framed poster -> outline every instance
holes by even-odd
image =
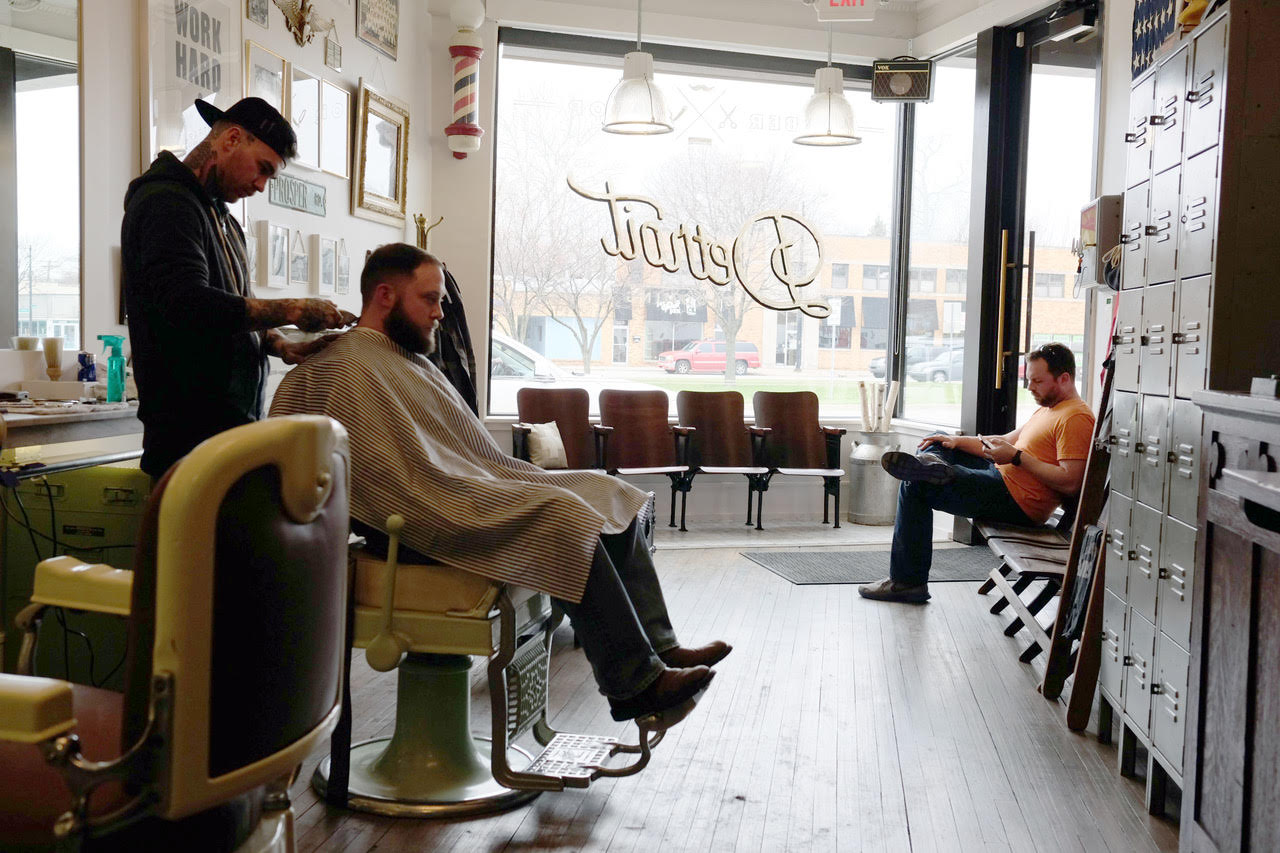
[[[344,239],[340,239],[337,248],[336,289],[338,295],[348,294],[350,290],[350,274],[349,257]]]
[[[407,108],[371,90],[361,79],[357,103],[354,173],[352,183],[352,215],[393,225],[402,225],[406,215],[406,199],[409,117]]]
[[[343,179],[349,176],[350,151],[351,105],[350,92],[333,83],[324,80],[321,87],[320,114],[320,169]]]
[[[321,87],[319,79],[296,66],[292,66],[289,90],[289,102],[290,118],[297,137],[297,156],[292,163],[313,169],[320,169],[320,109]]]
[[[246,8],[245,15],[251,21],[265,29],[269,28],[269,14],[270,0],[246,0]]]
[[[316,234],[312,236],[312,253],[316,260],[316,268],[313,272],[312,279],[318,295],[334,295],[336,290],[337,256],[337,240]]]
[[[285,108],[287,73],[287,64],[282,57],[252,41],[245,41],[245,97],[260,97],[284,115],[288,114]]]
[[[265,269],[260,279],[268,288],[286,288],[288,283],[289,229],[283,225],[270,223],[264,219],[257,223],[259,229],[260,253],[264,255]]]
[[[356,37],[393,60],[397,59],[398,37],[399,0],[357,0]]]
[[[189,0],[176,4],[170,0],[138,0],[143,14],[140,65],[141,168],[145,169],[163,149],[170,151],[180,159],[207,135],[209,128],[193,106],[198,97],[224,110],[242,97],[242,79],[238,71],[241,59],[241,0]]]
[[[244,236],[246,247],[246,264],[248,275],[248,282],[251,288],[257,286],[259,279],[259,269],[258,234],[256,223],[248,222],[244,228]]]
[[[290,245],[289,270],[289,284],[310,285],[310,258],[307,244],[301,232],[295,230]]]

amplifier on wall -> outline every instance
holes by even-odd
[[[903,56],[892,59],[878,60],[873,61],[873,69],[871,97],[874,102],[926,102],[931,100],[933,62],[929,60],[918,60],[912,57]]]

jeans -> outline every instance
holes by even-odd
[[[1034,525],[1010,494],[994,462],[959,450],[934,445],[927,450],[952,465],[957,476],[950,484],[938,485],[916,481],[903,481],[900,486],[890,563],[890,577],[894,581],[910,585],[927,584],[932,557],[933,509],[953,514],[1022,525]]]
[[[557,599],[559,605],[570,619],[602,693],[613,699],[628,699],[643,691],[660,675],[664,667],[656,654],[678,646],[651,556],[639,530],[639,524],[635,520],[623,533],[601,535],[581,602],[577,604]]]

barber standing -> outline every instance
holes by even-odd
[[[142,470],[157,478],[206,437],[261,418],[269,353],[293,365],[327,345],[328,338],[302,344],[288,342],[274,327],[293,323],[305,332],[344,327],[356,319],[328,300],[307,298],[256,299],[250,290],[244,232],[225,206],[260,192],[296,153],[296,136],[286,119],[261,98],[245,98],[223,111],[200,99],[194,105],[212,130],[182,161],[166,150],[127,189],[122,230],[123,281],[135,376],[140,396],[139,418],[144,423]]]

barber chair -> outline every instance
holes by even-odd
[[[399,667],[394,734],[350,745],[348,725],[340,724],[329,756],[320,762],[311,783],[329,804],[382,815],[409,817],[452,817],[500,811],[522,805],[542,792],[587,787],[595,778],[629,776],[642,770],[667,729],[691,709],[692,703],[673,711],[638,718],[639,742],[633,746],[609,737],[555,732],[547,722],[548,671],[553,632],[560,620],[547,594],[493,582],[476,574],[438,564],[399,564],[400,515],[387,519],[388,546],[386,560],[369,553],[355,554],[353,646],[364,649],[370,667],[384,673]],[[492,720],[490,738],[472,735],[470,723],[470,656],[486,657]],[[529,731],[543,750],[536,756],[513,742]],[[628,763],[609,765],[610,758],[622,754],[633,756]]]
[[[337,422],[316,415],[273,419],[229,430],[199,445],[157,484],[140,531],[134,572],[57,556],[37,566],[33,604],[22,612],[23,664],[29,666],[36,630],[46,608],[60,606],[129,616],[130,636],[125,694],[24,675],[0,675],[0,845],[5,850],[75,850],[292,851],[293,821],[287,790],[304,758],[333,730],[340,713],[349,524],[346,433]]]

